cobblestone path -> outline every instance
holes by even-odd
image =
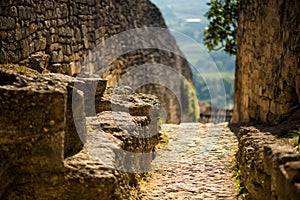
[[[238,199],[234,178],[232,176],[231,166],[233,165],[233,158],[237,148],[237,139],[233,132],[228,127],[228,123],[212,124],[195,124],[189,123],[179,125],[163,125],[161,130],[171,137],[170,141],[167,147],[163,148],[159,151],[153,163],[153,172],[146,182],[142,184],[141,192],[142,190],[141,199],[145,200],[150,199],[156,200],[157,199],[163,200],[168,199],[203,199],[207,200],[214,199],[225,199],[223,200]]]

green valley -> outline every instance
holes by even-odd
[[[198,100],[209,103],[213,102],[220,107],[232,108],[233,104],[234,82],[235,60],[235,56],[231,56],[223,51],[216,51],[208,52],[207,48],[202,44],[204,36],[203,33],[208,24],[208,20],[203,15],[209,10],[209,6],[205,4],[209,1],[207,0],[202,1],[196,0],[152,0],[152,2],[158,6],[162,13],[169,29],[170,29],[183,34],[189,37],[189,41],[193,41],[193,44],[191,44],[173,34],[177,40],[180,47],[192,67],[194,83],[197,91],[197,96]],[[215,64],[222,77],[226,95],[226,97],[211,98],[207,87],[207,83],[217,82],[216,77],[216,71],[212,72],[208,69]],[[198,66],[205,67],[207,74],[201,74],[195,65]],[[199,53],[199,51],[195,50],[195,43],[203,50]],[[225,100],[221,98],[226,98],[227,105],[221,104]],[[221,86],[216,86],[215,90],[219,90]],[[203,76],[206,76],[206,83],[203,79]]]

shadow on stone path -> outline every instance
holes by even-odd
[[[141,187],[142,193],[140,198],[145,200],[150,199],[156,200],[175,199],[225,199],[223,200],[238,199],[234,178],[232,176],[231,166],[233,165],[233,160],[238,144],[236,136],[229,130],[228,123],[210,124],[186,123],[188,124],[174,125],[167,124],[162,126],[162,131],[171,137],[170,141],[167,147],[159,150],[152,167],[153,171],[151,177]]]

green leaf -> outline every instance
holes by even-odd
[[[211,52],[213,50],[218,50],[222,49],[231,55],[236,55],[236,36],[237,22],[239,7],[239,0],[212,0],[206,5],[210,5],[210,9],[205,15],[209,21],[209,24],[207,28],[204,32],[205,36],[203,42]]]

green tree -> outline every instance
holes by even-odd
[[[209,11],[205,15],[209,21],[209,24],[204,33],[205,36],[203,42],[206,47],[210,50],[218,50],[225,49],[223,50],[231,55],[236,55],[236,41],[237,23],[239,7],[239,0],[210,0],[210,2],[206,4],[210,6]]]

